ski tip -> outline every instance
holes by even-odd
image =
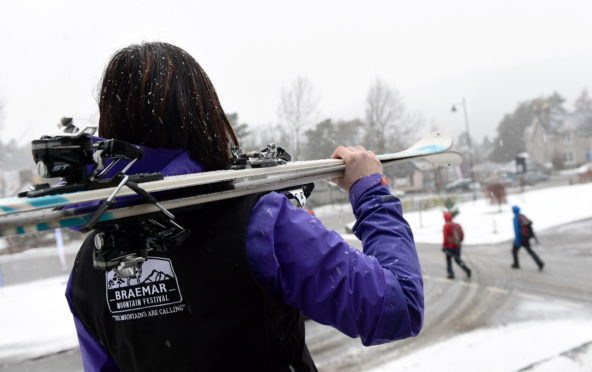
[[[453,140],[452,136],[447,133],[441,131],[437,131],[429,134],[421,139],[416,143],[409,148],[409,150],[415,150],[420,147],[427,145],[436,145],[444,148],[444,151],[450,149],[453,144]]]
[[[449,167],[458,166],[462,163],[463,159],[463,155],[457,152],[453,151],[448,151],[440,153],[431,155],[427,155],[422,158],[426,159],[436,165],[440,166]]]

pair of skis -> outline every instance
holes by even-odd
[[[266,191],[283,190],[313,182],[342,176],[345,168],[344,162],[339,159],[324,159],[326,160],[297,161],[271,167],[213,171],[186,175],[166,177],[162,180],[141,183],[141,188],[150,193],[229,181],[233,181],[234,185],[230,190],[201,194],[189,197],[160,201],[159,206],[149,203],[120,208],[110,208],[98,218],[98,223],[111,222],[127,218],[161,211],[160,207],[170,210]],[[92,202],[103,201],[110,197],[121,197],[135,195],[135,191],[124,186],[119,188],[114,187],[36,197],[15,197],[0,199],[0,236],[7,236],[52,230],[58,228],[83,226],[94,216],[94,212],[81,212],[79,208],[54,210],[55,208],[70,207]],[[462,162],[462,155],[451,150],[452,138],[448,135],[437,132],[425,137],[405,150],[377,156],[384,167],[401,161],[424,158],[437,165],[448,166],[457,165]]]

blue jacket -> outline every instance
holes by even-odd
[[[514,236],[514,245],[519,248],[522,244],[521,234],[520,217],[520,208],[517,206],[513,206],[512,209],[514,215],[513,220]]]
[[[381,176],[375,173],[360,180],[351,188],[349,196],[356,220],[353,232],[362,242],[364,252],[349,246],[337,232],[327,230],[317,218],[293,206],[285,196],[273,192],[262,196],[252,209],[247,228],[246,254],[252,273],[263,287],[283,299],[285,303],[299,309],[308,317],[320,323],[332,326],[351,337],[360,337],[364,345],[374,345],[417,335],[422,327],[424,306],[423,285],[420,266],[411,230],[402,215],[401,203],[381,181]],[[159,149],[155,150],[145,149],[149,155],[132,167],[128,173],[136,173],[161,171],[167,176],[201,171],[201,167],[191,159],[186,151]],[[85,371],[116,370],[115,365],[102,346],[90,335],[73,310]],[[66,294],[72,310],[71,285],[69,281]]]

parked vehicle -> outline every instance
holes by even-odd
[[[517,184],[516,183],[517,178],[516,178],[514,173],[506,172],[500,172],[490,176],[484,180],[483,179],[483,183],[488,185],[493,184],[502,184],[506,186],[509,186]]]
[[[458,179],[449,183],[445,185],[445,190],[448,192],[469,191],[472,190],[477,187],[476,186],[472,181],[471,179],[467,178],[461,178],[463,179]]]
[[[545,181],[549,179],[549,175],[539,171],[528,171],[523,175],[522,176],[524,180],[524,184],[529,185],[533,185],[539,182]]]

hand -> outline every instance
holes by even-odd
[[[331,158],[344,160],[346,167],[345,172],[343,177],[331,179],[331,180],[344,190],[348,192],[355,182],[362,178],[375,173],[382,174],[382,165],[374,153],[366,150],[362,146],[350,147],[339,146],[331,156]]]

